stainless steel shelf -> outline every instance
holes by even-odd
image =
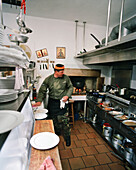
[[[136,60],[136,56],[134,54],[136,51],[136,32],[135,32],[121,38],[121,41],[113,40],[115,41],[108,42],[110,43],[106,46],[90,51],[86,53],[84,53],[80,55],[75,56],[75,58],[83,58],[83,63],[86,64],[95,64],[111,62],[125,61]]]

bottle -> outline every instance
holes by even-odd
[[[36,100],[37,96],[36,89],[33,85],[33,100]]]

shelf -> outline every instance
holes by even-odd
[[[82,54],[80,55],[75,56],[75,58],[83,58],[83,63],[86,64],[94,64],[109,63],[125,61],[131,61],[136,60],[135,51],[136,53],[136,32],[135,32],[121,38],[121,41],[114,40],[110,42],[109,43],[108,45]]]

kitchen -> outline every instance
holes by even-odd
[[[57,14],[55,14],[55,18],[51,18],[49,13],[48,4],[50,2],[43,4],[39,4],[38,9],[34,9],[35,11],[35,15],[30,14],[32,13],[31,4],[32,2],[28,1],[26,4],[27,8],[27,14],[25,17],[25,22],[27,27],[31,28],[33,32],[26,35],[30,37],[29,38],[27,44],[30,48],[32,53],[30,59],[36,63],[36,68],[34,72],[34,79],[39,83],[34,83],[37,91],[45,77],[46,77],[53,72],[53,67],[54,63],[63,63],[66,68],[79,69],[100,70],[101,74],[100,77],[104,77],[104,84],[109,85],[113,82],[112,73],[113,67],[115,71],[114,74],[116,74],[116,70],[118,70],[118,64],[120,67],[120,63],[114,64],[105,63],[100,65],[95,63],[92,66],[91,61],[89,64],[89,60],[83,61],[82,54],[84,48],[87,51],[95,50],[95,46],[98,44],[95,39],[90,36],[90,32],[97,36],[98,39],[101,40],[106,36],[106,28],[108,12],[108,7],[109,3],[107,0],[105,5],[102,1],[98,10],[98,0],[94,6],[95,11],[100,11],[99,15],[97,14],[92,14],[92,13],[86,16],[82,15],[81,20],[79,17],[77,11],[76,11],[73,19],[72,20],[61,19],[57,18]],[[18,30],[18,26],[16,22],[16,18],[19,12],[19,6],[16,10],[16,6],[3,3],[3,17],[5,25]],[[110,24],[109,33],[113,27],[119,24],[120,15],[121,1],[120,1],[118,6],[116,2],[113,1],[110,19],[110,22],[114,21],[112,17],[116,16],[116,20],[111,26]],[[135,89],[135,66],[134,61],[132,65],[129,59],[127,63],[122,62],[122,70],[127,67],[127,73],[131,69],[132,78],[128,77],[129,81],[129,87]],[[135,3],[134,0],[130,7],[132,10],[126,12],[128,4],[131,2],[125,1],[125,5],[124,10],[123,20],[127,19],[135,14],[135,10],[133,8]],[[65,47],[66,57],[65,59],[57,59],[56,55],[57,47]],[[8,28],[4,30],[4,45],[15,45],[15,43],[9,41],[7,34],[14,33]],[[36,51],[47,48],[48,55],[41,58],[37,58]],[[82,5],[76,3],[76,5],[79,5],[77,9],[81,11],[84,8],[88,9],[88,0],[86,3],[82,3]],[[46,16],[41,16],[40,12],[43,7],[46,12]],[[58,7],[57,1],[53,3],[54,6]],[[37,5],[36,0],[33,5],[36,7]],[[100,18],[101,14],[103,14],[105,18]],[[103,11],[101,8],[101,5],[105,7]],[[116,15],[115,14],[113,9],[116,9]],[[84,25],[85,27],[85,38],[84,35]],[[69,3],[65,5],[69,8]],[[99,24],[95,22],[99,19]],[[46,64],[47,68],[42,66]],[[63,8],[66,6],[59,5]],[[88,12],[92,10],[86,10]],[[68,11],[68,14],[72,17]],[[94,15],[97,17],[94,19]],[[89,24],[89,18],[91,21]],[[75,28],[77,23],[77,29]],[[83,62],[87,62],[84,65]],[[77,37],[76,34],[76,29],[77,31]],[[65,15],[63,14],[61,17]],[[78,20],[78,22],[74,21]]]

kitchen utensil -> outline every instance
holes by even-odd
[[[110,127],[105,127],[104,126],[103,131],[104,136],[109,137],[111,137],[112,132],[112,128]]]
[[[10,41],[13,42],[26,43],[28,41],[29,37],[21,35],[9,34],[7,34]]]
[[[36,120],[39,120],[46,119],[48,115],[44,113],[35,113],[34,117],[35,117]]]
[[[35,148],[41,150],[45,150],[50,149],[54,147],[58,144],[60,140],[58,136],[56,134],[49,132],[42,132],[40,133],[39,133],[33,136],[30,140],[30,144]]]
[[[109,137],[111,137],[112,132],[112,128],[110,124],[108,123],[104,123],[103,126],[103,132],[104,136]]]
[[[116,119],[119,120],[125,120],[129,119],[129,117],[125,115],[118,115],[113,117]]]
[[[23,122],[24,118],[23,114],[20,112],[9,110],[0,110],[0,133],[3,133],[8,131],[11,130],[16,127]]]
[[[109,114],[114,115],[123,115],[124,113],[123,112],[115,111],[110,111]]]
[[[104,107],[103,110],[107,111],[111,111],[115,109],[112,107]]]
[[[102,45],[98,39],[92,34],[90,34],[98,43],[100,45],[96,45],[95,47],[96,49],[104,46],[105,45]]]

